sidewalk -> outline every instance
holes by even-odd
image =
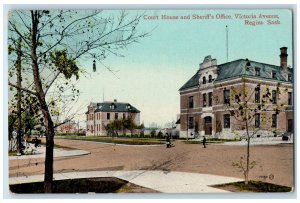
[[[195,173],[181,172],[152,171],[141,170],[137,170],[133,171],[98,171],[78,172],[62,173],[54,174],[54,180],[72,179],[81,178],[106,177],[114,177],[128,181],[132,183],[164,193],[224,193],[229,192],[223,190],[211,187],[208,185],[222,184],[231,182],[242,181],[242,179],[235,178],[222,176]],[[44,175],[37,175],[33,176],[9,177],[9,184],[27,183],[30,182],[43,181]]]
[[[287,140],[288,141],[283,141],[281,137],[275,137],[277,138],[271,137],[267,137],[265,138],[251,138],[250,143],[250,145],[271,145],[288,144],[293,144],[293,139]],[[208,145],[212,144],[217,145],[235,145],[240,146],[247,145],[247,141],[244,139],[240,141],[234,141],[219,143],[207,143]],[[202,142],[202,141],[201,137],[200,139],[194,139],[189,141],[195,141]]]
[[[29,149],[34,149],[33,154],[31,155],[13,156],[9,156],[9,160],[27,159],[38,158],[45,158],[45,154],[46,148],[43,144],[39,147],[36,148],[32,145],[34,144],[30,144]],[[70,149],[58,148],[54,148],[54,157],[66,157],[73,156],[86,155],[91,153],[89,152],[84,150]]]
[[[252,138],[250,141],[250,145],[270,145],[287,144],[293,144],[293,140],[284,141],[280,140],[260,140],[257,138]],[[247,145],[247,141],[245,140],[241,140],[243,141],[231,142],[225,142],[221,144],[228,145]]]

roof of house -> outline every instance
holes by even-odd
[[[282,72],[283,74],[283,68],[279,66],[264,63],[252,61],[245,59],[241,59],[233,61],[219,65],[218,64],[219,72],[218,76],[215,81],[219,81],[242,76],[249,76],[258,78],[274,80],[279,81],[288,81],[283,77]],[[260,76],[256,76],[255,73],[255,69],[260,69]],[[276,71],[276,77],[272,79],[272,71]],[[289,68],[287,69],[288,73],[292,73],[292,70]]]
[[[191,78],[178,90],[180,91],[186,89],[192,88],[193,87],[197,87],[199,84],[199,69],[196,73],[196,74],[193,75],[192,78]]]
[[[113,102],[103,102],[101,103],[92,103],[88,106],[94,106],[96,109],[95,113],[96,112],[125,112],[136,113],[140,113],[140,111],[136,108],[130,104],[129,103]],[[87,111],[86,114],[88,113]]]
[[[218,65],[217,65],[219,72],[218,76],[215,80],[214,82],[217,82],[229,79],[238,78],[236,77],[246,76],[264,79],[279,81],[291,82],[292,81],[287,81],[283,76],[282,74],[284,71],[282,67],[264,63],[259,62],[251,61],[247,59],[240,59],[233,61]],[[199,69],[196,74],[183,85],[179,90],[180,91],[194,87],[198,86],[199,84]],[[293,73],[293,69],[291,68],[286,68],[287,74],[291,74]],[[260,70],[260,76],[256,76],[255,73],[255,69],[256,69],[259,68]],[[272,79],[272,71],[276,71],[276,77]]]

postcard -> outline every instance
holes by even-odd
[[[87,194],[120,193],[170,194],[239,193],[243,192],[262,193],[293,193],[295,184],[294,157],[294,67],[295,63],[293,42],[293,9],[286,8],[266,9],[125,9],[95,9],[65,9],[35,10],[13,9],[8,12],[7,33],[8,117],[7,136],[8,140],[9,191],[14,198],[21,194],[56,193]]]

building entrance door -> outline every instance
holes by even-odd
[[[204,125],[205,135],[211,135],[212,133],[212,117],[208,116],[204,118]]]
[[[293,119],[288,119],[288,126],[287,131],[291,133],[293,133]]]

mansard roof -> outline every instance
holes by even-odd
[[[288,67],[287,69],[283,69],[282,67],[278,66],[249,60],[247,59],[240,59],[218,65],[217,65],[219,73],[218,72],[218,77],[213,81],[215,82],[219,82],[224,80],[228,80],[244,76],[252,77],[256,78],[272,80],[277,81],[281,81],[288,82],[292,83],[292,81],[287,81],[287,79],[282,75],[285,74],[289,74],[293,75],[293,69]],[[196,87],[199,85],[199,69],[196,74],[187,81],[179,90],[180,91]],[[256,76],[255,73],[256,69],[260,69],[260,76]],[[272,79],[272,71],[276,72],[276,77]]]
[[[90,107],[92,106],[96,108],[95,112],[125,112],[136,113],[140,113],[140,111],[129,103],[113,102],[103,102],[101,103],[92,103],[88,106]],[[86,115],[88,113],[87,111]]]
[[[233,78],[235,78],[243,76],[256,77],[254,78],[267,79],[277,81],[281,81],[288,82],[284,76],[283,77],[284,72],[287,74],[292,74],[293,70],[291,68],[287,68],[285,71],[282,67],[274,65],[248,60],[249,59],[240,59],[226,63],[218,65],[219,74],[215,81],[216,82]],[[255,74],[256,69],[259,69],[261,75],[257,76]],[[274,79],[272,76],[272,72],[276,72],[276,76]]]

